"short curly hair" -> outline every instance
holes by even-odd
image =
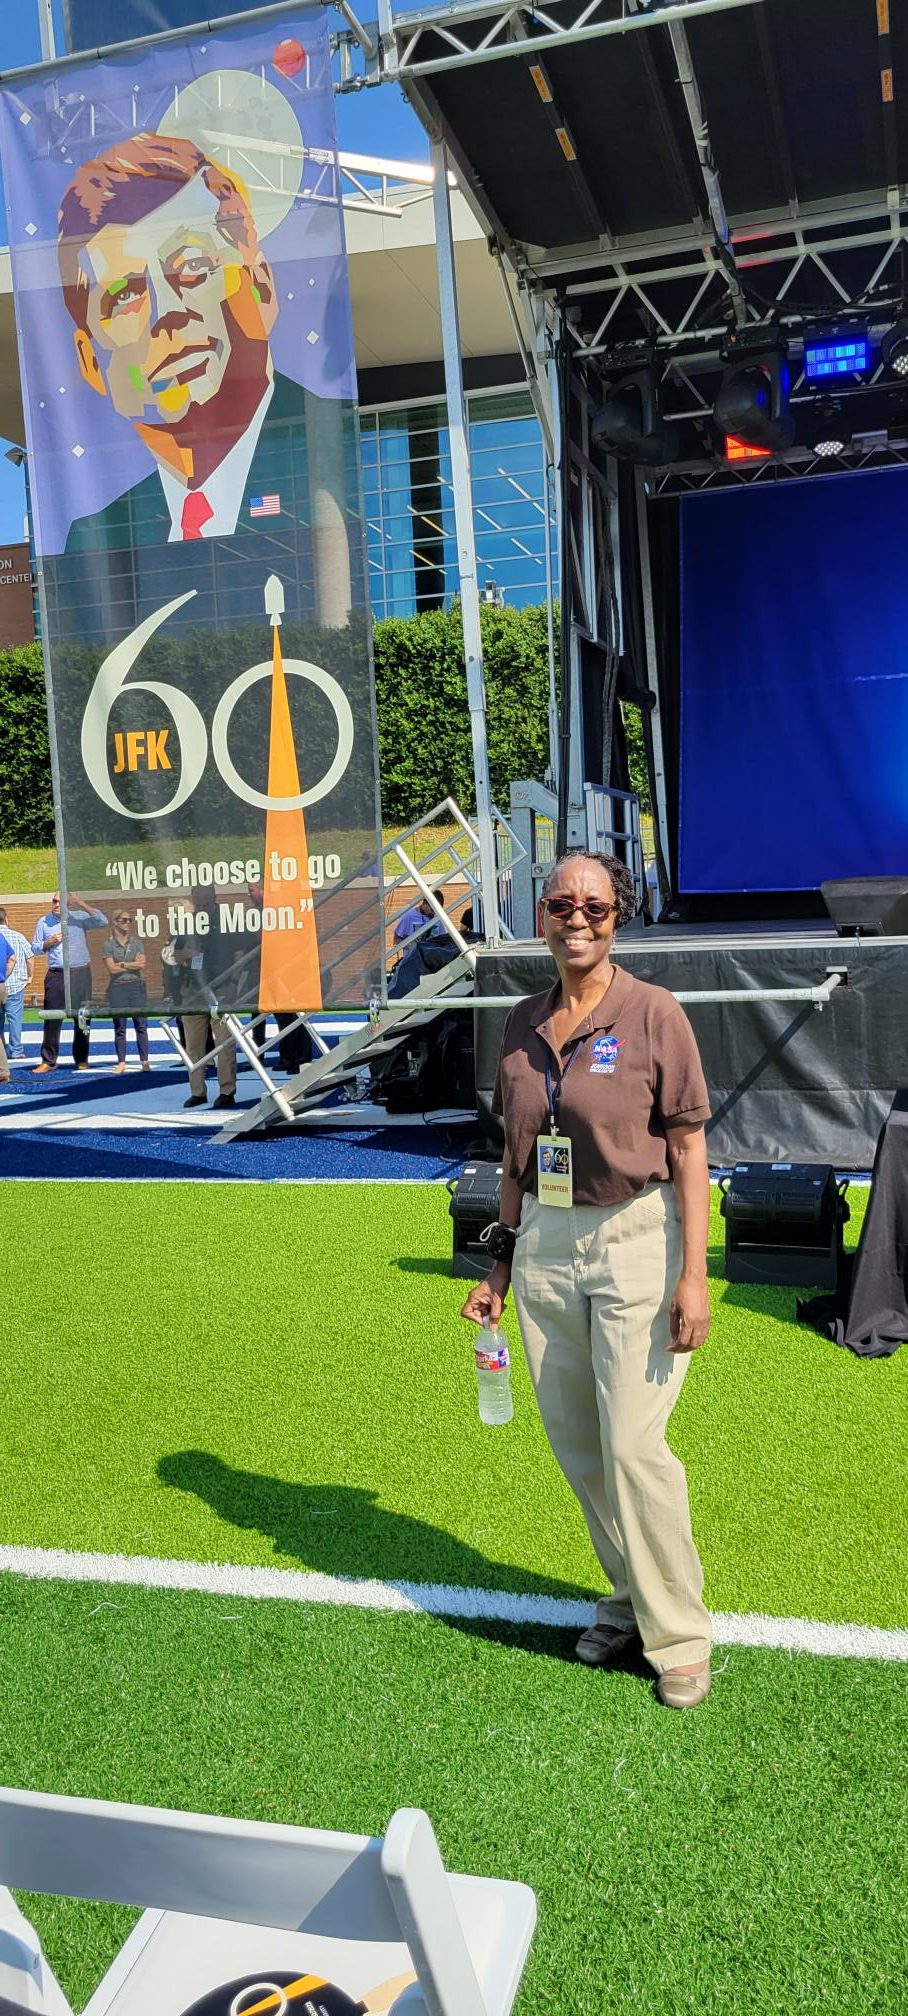
[[[86,247],[107,222],[128,226],[149,215],[199,176],[217,203],[216,229],[250,262],[257,256],[256,229],[248,195],[240,180],[183,137],[141,132],[119,141],[95,159],[80,166],[64,193],[58,217],[58,255],[64,299],[77,329],[85,328],[90,285],[83,258]]]
[[[632,875],[623,862],[616,856],[580,848],[570,850],[559,857],[548,870],[542,886],[542,899],[547,897],[553,879],[559,869],[574,861],[587,860],[597,865],[607,872],[612,884],[616,905],[616,922],[618,929],[630,922],[636,914],[638,906],[637,893]]]

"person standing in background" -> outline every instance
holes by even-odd
[[[0,1014],[7,1001],[8,982],[15,969],[16,955],[12,944],[4,932],[0,931]],[[10,1082],[9,1064],[2,1034],[0,1032],[0,1083],[6,1084]]]
[[[120,1075],[126,1068],[127,1019],[132,1018],[142,1070],[150,1070],[146,1008],[147,1000],[144,976],[146,960],[142,941],[129,931],[132,920],[128,910],[118,910],[113,917],[113,934],[103,945],[104,963],[109,976],[108,1000],[113,1016],[113,1027],[117,1062],[114,1070]]]
[[[218,1013],[218,989],[226,987],[228,1000],[235,982],[231,968],[235,962],[232,948],[218,928],[216,905],[200,891],[191,898],[197,919],[201,912],[207,916],[207,930],[186,940],[183,951],[176,954],[176,965],[182,969],[181,1014],[185,1048],[190,1060],[190,1096],[183,1102],[186,1109],[207,1105],[206,1067],[201,1060],[208,1055],[209,1042],[217,1047],[216,1064],[219,1090],[213,1104],[216,1109],[229,1109],[235,1105],[237,1069],[236,1047],[226,1023]]]
[[[412,906],[401,913],[394,926],[393,937],[393,945],[403,945],[418,932],[423,931],[426,924],[433,920],[431,929],[424,934],[428,937],[443,937],[447,935],[444,925],[437,916],[428,898],[423,897],[418,904]],[[439,906],[445,907],[444,896],[440,888],[433,891]]]
[[[72,1054],[76,1070],[87,1070],[91,1032],[79,1026],[79,1010],[91,996],[92,984],[90,957],[86,936],[88,930],[108,927],[108,917],[88,904],[83,896],[72,894],[67,903],[71,1004],[74,1022]],[[54,893],[51,910],[38,920],[32,942],[34,956],[47,956],[43,1003],[45,1011],[60,1011],[66,1007],[60,894]],[[56,1017],[45,1021],[40,1061],[34,1075],[48,1072],[57,1066],[63,1022]]]
[[[0,931],[15,951],[15,965],[7,980],[7,1000],[0,1008],[0,1039],[4,1042],[10,1060],[24,1055],[22,1044],[22,1027],[25,987],[33,979],[34,965],[30,946],[24,935],[9,925],[6,908],[0,906]]]

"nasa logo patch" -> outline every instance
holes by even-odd
[[[620,1040],[610,1035],[601,1035],[593,1043],[590,1067],[591,1074],[606,1075],[613,1075],[620,1055]]]

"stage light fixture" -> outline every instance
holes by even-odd
[[[808,429],[808,442],[818,457],[832,457],[842,453],[847,446],[850,436],[844,420],[841,401],[833,399],[826,399],[818,402],[810,421]]]
[[[725,373],[713,408],[715,424],[721,434],[773,452],[790,447],[795,438],[795,421],[790,409],[790,375],[784,345],[759,349],[734,349],[729,353]]]
[[[835,1290],[843,1271],[843,1229],[851,1214],[843,1196],[848,1183],[840,1184],[831,1165],[737,1163],[731,1175],[721,1179],[721,1213],[725,1221],[725,1272],[728,1282],[786,1286],[801,1285]]]
[[[841,329],[804,337],[803,366],[805,379],[809,382],[820,382],[836,378],[863,374],[870,368],[871,346],[867,330],[859,328]]]
[[[753,445],[733,436],[726,436],[724,450],[725,458],[728,462],[757,461],[771,459],[771,449],[765,448]]]
[[[882,342],[882,361],[885,367],[901,378],[908,377],[908,318],[902,317],[889,331]]]
[[[678,457],[680,443],[677,429],[664,419],[660,409],[658,379],[655,369],[651,366],[625,375],[612,385],[602,406],[592,422],[592,439],[602,450],[633,463],[657,467],[666,465]]]

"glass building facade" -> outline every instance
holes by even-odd
[[[447,415],[444,402],[428,401],[392,409],[361,410],[360,425],[370,593],[373,617],[405,616],[429,607],[448,607],[458,592],[457,557]],[[468,399],[475,538],[480,591],[516,607],[545,601],[547,517],[542,439],[528,393],[516,391],[473,394]]]

